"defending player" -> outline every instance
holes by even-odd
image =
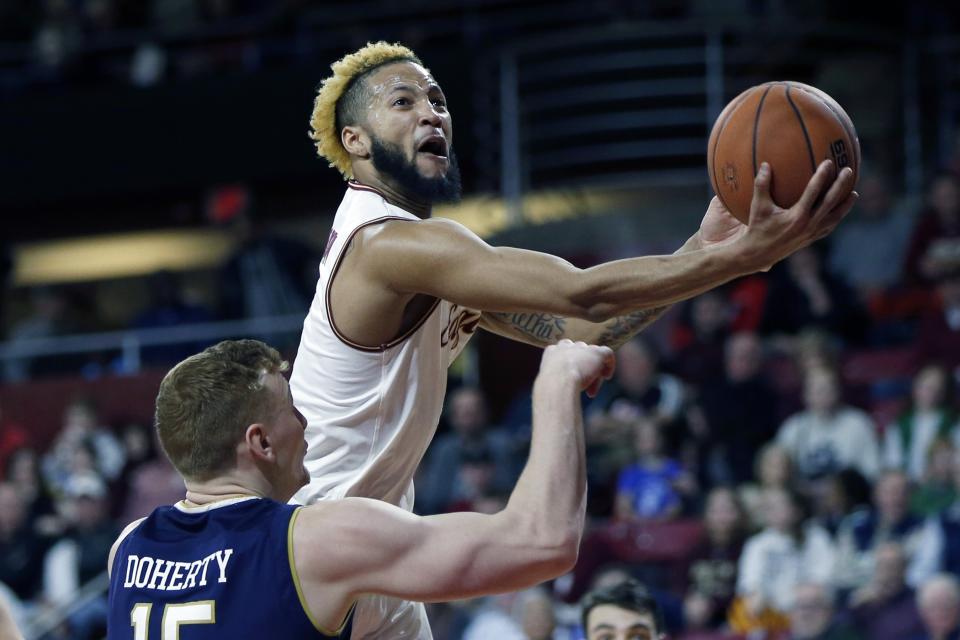
[[[402,46],[379,43],[368,45],[334,64],[316,99],[311,122],[318,151],[350,181],[326,246],[315,297],[305,324],[291,382],[295,403],[308,420],[306,464],[312,480],[295,498],[302,503],[347,496],[375,497],[412,510],[412,477],[438,425],[448,366],[478,327],[542,347],[564,338],[617,346],[654,320],[670,305],[740,276],[769,266],[799,248],[829,233],[853,205],[852,173],[846,168],[833,180],[830,163],[821,165],[798,203],[788,211],[775,207],[769,194],[771,174],[765,164],[758,173],[749,227],[741,224],[714,198],[697,232],[673,255],[632,258],[581,270],[554,256],[516,249],[491,247],[458,223],[429,217],[432,204],[459,196],[459,177],[452,141],[452,121],[441,88],[413,52]],[[430,638],[423,611],[403,611],[402,603],[361,602],[356,637]]]
[[[524,588],[568,571],[575,561],[584,519],[586,488],[580,390],[593,394],[614,369],[611,349],[565,341],[545,351],[533,393],[533,438],[530,457],[505,509],[493,516],[467,512],[422,518],[380,501],[359,498],[325,501],[304,508],[285,503],[309,479],[303,463],[305,419],[294,407],[278,352],[259,341],[225,341],[176,365],[164,378],[156,402],[156,424],[163,449],[185,480],[186,499],[129,525],[111,549],[108,639],[177,640],[180,628],[191,624],[190,638],[350,638],[354,603],[360,593],[377,593],[422,601],[443,601]]]

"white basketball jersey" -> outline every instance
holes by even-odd
[[[406,224],[419,224],[420,218],[387,202],[375,189],[351,181],[336,215],[319,272],[317,289],[305,323],[290,382],[295,405],[307,418],[306,438],[308,445],[305,463],[312,479],[293,499],[304,505],[323,499],[357,496],[379,499],[413,510],[413,476],[434,434],[440,417],[448,368],[477,327],[481,313],[439,299],[409,331],[380,347],[358,346],[337,330],[331,313],[330,288],[354,234],[367,226],[400,219]]]

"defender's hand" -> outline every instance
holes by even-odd
[[[581,342],[574,342],[565,339],[545,348],[541,363],[540,376],[550,379],[573,380],[579,390],[586,390],[590,397],[595,397],[603,381],[611,378],[615,368],[615,354],[609,347],[592,345]]]

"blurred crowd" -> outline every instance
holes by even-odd
[[[678,306],[654,329],[619,348],[617,376],[584,406],[588,456],[590,522],[575,572],[537,591],[431,607],[437,638],[579,639],[577,600],[589,589],[629,576],[640,579],[658,598],[673,638],[856,639],[955,638],[960,628],[960,415],[955,395],[960,381],[960,177],[956,165],[934,177],[920,206],[899,199],[880,175],[862,175],[858,207],[827,243],[802,250],[766,273],[744,278]],[[41,451],[33,441],[30,424],[14,424],[0,413],[0,586],[23,620],[74,599],[80,586],[103,571],[111,542],[125,523],[182,496],[182,484],[158,450],[151,427],[140,423],[104,424],[94,403],[82,396],[69,403],[56,439]],[[453,379],[442,426],[419,471],[417,504],[420,513],[501,509],[526,459],[530,434],[528,393],[521,391],[495,422],[483,387]],[[243,224],[245,241],[222,269],[223,308],[196,308],[179,298],[173,275],[153,276],[156,301],[136,317],[135,326],[170,326],[217,317],[246,317],[266,308],[306,311],[311,277],[291,278],[287,300],[276,297],[285,287],[243,278],[258,273],[311,274],[317,256],[301,255]],[[91,638],[102,632],[106,601],[97,597],[70,613],[50,637]],[[170,365],[197,345],[182,345],[143,356],[158,366]],[[42,318],[76,318],[39,290],[36,295]],[[34,318],[10,329],[9,337],[35,334],[43,323]],[[291,261],[281,269],[253,269],[282,256]],[[11,378],[43,375],[29,366]]]

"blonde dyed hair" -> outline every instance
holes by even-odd
[[[350,156],[342,144],[337,119],[338,104],[343,96],[358,82],[363,75],[379,67],[392,62],[411,61],[422,66],[422,63],[413,51],[398,43],[392,44],[382,41],[374,43],[369,43],[360,49],[345,56],[331,65],[333,74],[323,81],[316,96],[310,121],[311,129],[309,136],[315,143],[319,156],[327,160],[330,166],[338,169],[345,179],[353,179],[353,173]],[[343,124],[355,124],[351,122]]]
[[[202,481],[210,479],[234,467],[236,448],[249,425],[271,419],[280,409],[280,402],[265,385],[269,376],[286,370],[288,365],[276,350],[257,340],[235,340],[222,342],[184,360],[168,372],[161,383],[156,402],[155,423],[162,448],[174,466],[185,478]]]

